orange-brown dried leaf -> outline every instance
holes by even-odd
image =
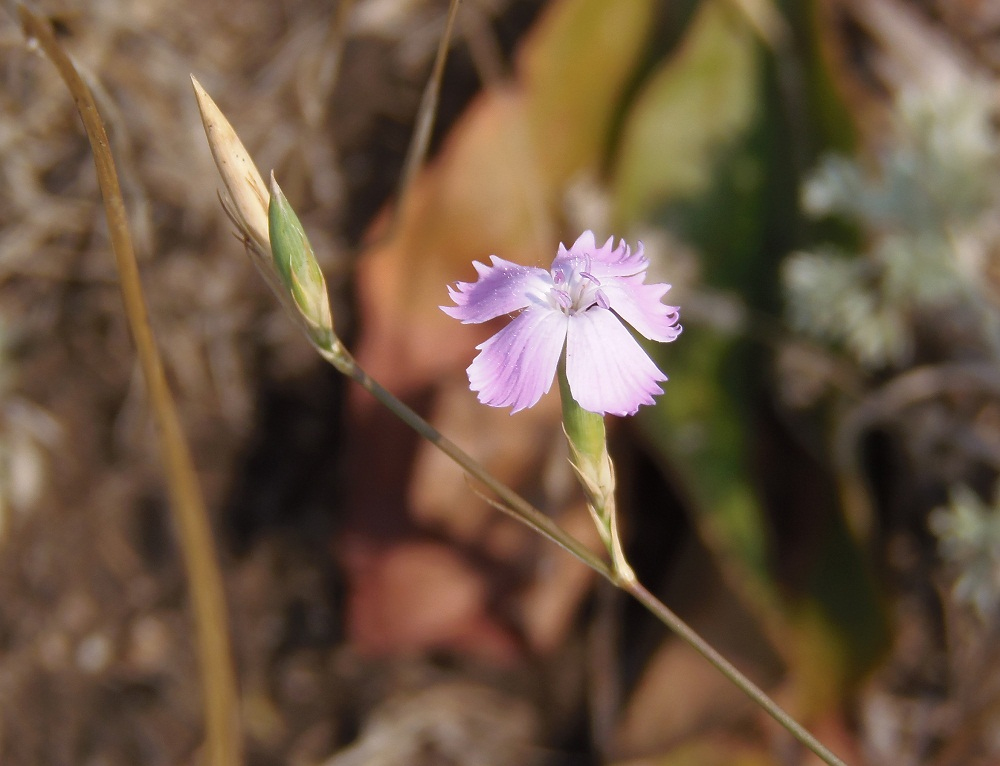
[[[381,548],[368,548],[362,545],[349,551],[345,559],[354,585],[347,604],[350,639],[356,648],[365,654],[416,653],[431,651],[458,651],[496,662],[508,661],[519,655],[514,637],[488,615],[489,587],[482,573],[478,572],[451,547],[435,542],[412,541]]]

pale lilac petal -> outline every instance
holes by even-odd
[[[644,284],[649,263],[640,242],[634,254],[623,240],[615,247],[612,237],[599,247],[592,231],[586,231],[568,248],[561,243],[550,270],[525,267],[491,256],[491,266],[476,262],[477,282],[456,284],[448,289],[455,306],[441,307],[449,315],[467,323],[479,323],[507,314],[518,314],[508,326],[479,346],[480,352],[468,369],[470,384],[482,403],[518,411],[534,405],[551,387],[558,361],[565,346],[570,389],[580,405],[591,411],[621,415],[634,414],[640,405],[653,403],[653,396],[663,392],[658,383],[667,379],[646,354],[624,323],[648,338],[660,341],[673,341],[680,332],[678,309],[661,302],[670,286],[662,284]]]
[[[646,338],[661,342],[673,341],[681,333],[681,327],[678,323],[679,308],[662,303],[662,299],[669,289],[671,285],[661,284],[644,285],[638,276],[629,279],[611,278],[604,281],[601,288],[608,301],[610,308]]]
[[[567,377],[573,397],[585,409],[593,412],[620,415],[633,415],[641,405],[653,403],[653,395],[664,393],[657,383],[667,379],[615,315],[611,312],[596,308],[570,318],[567,332],[566,353]]]
[[[553,273],[574,271],[578,265],[584,264],[589,253],[596,248],[595,238],[592,231],[588,230],[581,234],[568,250],[562,242],[558,247],[556,256],[553,261],[551,269]]]
[[[478,347],[480,351],[468,369],[471,390],[478,392],[479,401],[491,406],[502,407],[511,406],[513,413],[532,406],[550,389],[566,337],[568,316],[559,311],[541,307],[532,307],[522,312],[508,325]]]
[[[595,244],[583,251],[592,261],[601,264],[609,264],[617,262],[621,257],[624,254],[622,248],[626,247],[624,240],[621,240],[617,249],[613,248],[613,237],[609,237],[603,245],[599,247]]]
[[[649,265],[649,259],[645,256],[643,243],[639,242],[634,253],[624,240],[620,240],[618,246],[612,250],[611,244],[613,240],[609,239],[602,248],[591,255],[591,273],[603,282],[609,278],[615,278],[639,276],[644,277]]]
[[[596,247],[595,236],[591,230],[586,230],[580,235],[571,247],[569,251],[576,253],[593,251]]]
[[[603,283],[608,278],[633,276],[643,274],[649,265],[649,260],[645,257],[642,243],[638,244],[637,250],[633,253],[624,240],[620,240],[617,247],[613,247],[613,238],[609,238],[600,248],[595,245],[593,233],[587,231],[567,250],[561,245],[553,265],[553,271],[558,267],[565,269],[572,266],[581,271],[585,271]]]
[[[568,250],[563,243],[559,244],[556,256],[552,262],[552,273],[576,271],[583,269],[588,262],[589,255],[596,250],[595,238],[592,231],[588,230],[581,234]]]
[[[447,314],[466,323],[480,323],[503,315],[512,313],[543,300],[552,283],[549,273],[543,269],[523,266],[494,256],[491,257],[492,266],[487,266],[477,261],[473,263],[479,277],[475,283],[457,282],[455,287],[448,286],[449,295],[457,305],[453,307],[445,306],[439,307]]]

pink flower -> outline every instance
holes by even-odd
[[[640,242],[635,253],[622,241],[612,249],[613,237],[598,249],[592,232],[586,230],[568,250],[561,243],[550,270],[522,266],[491,255],[491,267],[474,261],[479,280],[448,288],[455,307],[440,307],[449,315],[466,323],[479,323],[519,311],[511,323],[476,348],[481,350],[468,369],[471,386],[482,403],[498,407],[512,406],[512,413],[534,405],[550,389],[560,357],[565,349],[567,378],[573,398],[588,412],[633,415],[642,404],[653,404],[653,395],[664,393],[658,384],[667,379],[625,327],[623,320],[651,341],[672,341],[679,335],[678,309],[660,302],[671,286],[663,284],[643,284],[649,263]]]

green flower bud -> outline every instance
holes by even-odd
[[[272,172],[270,187],[271,192],[268,210],[269,236],[274,264],[281,281],[299,312],[308,325],[313,341],[322,347],[329,345],[335,337],[326,283],[312,248],[297,216],[279,187]]]

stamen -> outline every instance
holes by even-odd
[[[570,295],[564,290],[554,290],[556,300],[562,309],[566,310],[571,308],[573,304],[573,301]]]
[[[587,271],[581,271],[580,276],[594,283],[594,285],[599,286],[601,285],[601,281],[592,274]]]
[[[603,290],[599,289],[596,291],[595,298],[596,302],[599,307],[605,310],[610,310],[610,302]]]

